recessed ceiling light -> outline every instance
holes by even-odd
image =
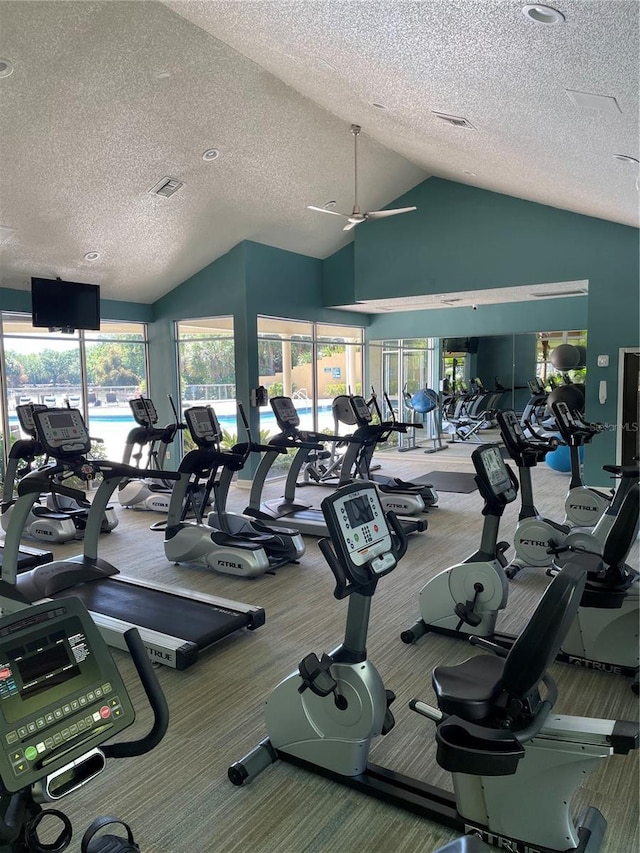
[[[91,252],[87,252],[84,256],[84,259],[88,261],[94,261],[100,258],[100,253],[95,251],[89,251]]]
[[[565,22],[565,17],[561,12],[549,6],[536,4],[527,4],[522,10],[524,15],[536,23],[548,25],[557,25]]]
[[[8,77],[13,73],[14,69],[13,64],[8,60],[4,59],[0,59],[0,78]]]
[[[637,164],[640,163],[638,159],[633,157],[629,155],[619,154],[613,154],[614,158],[622,162],[629,163],[633,163]]]
[[[212,148],[207,150],[202,154],[202,159],[208,162],[215,160],[219,157],[220,153],[219,149]]]
[[[375,102],[371,104],[374,108],[384,111],[388,109],[386,106],[380,103]]]
[[[331,201],[326,202],[323,206],[324,209],[331,210],[335,208],[337,204],[338,203],[334,200],[329,200]]]

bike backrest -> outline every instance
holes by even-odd
[[[586,581],[586,570],[576,563],[570,562],[556,575],[542,597],[527,625],[519,635],[507,655],[503,673],[503,689],[512,698],[527,697],[537,686],[548,668],[557,655],[578,610]]]

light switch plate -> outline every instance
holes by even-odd
[[[597,360],[597,366],[600,367],[608,367],[609,365],[609,355],[604,354],[606,355],[598,355]]]

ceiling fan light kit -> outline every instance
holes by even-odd
[[[360,135],[361,129],[360,125],[351,124],[351,132],[354,137],[354,204],[350,214],[342,213],[330,208],[328,204],[323,207],[308,205],[308,209],[322,213],[326,213],[347,219],[347,223],[343,227],[342,231],[349,231],[362,222],[369,220],[376,220],[414,211],[417,209],[415,206],[377,211],[362,212],[358,204],[358,185],[357,180],[358,176],[357,149],[358,136]]]

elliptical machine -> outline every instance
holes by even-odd
[[[386,441],[392,432],[405,433],[414,425],[394,421],[384,422],[374,395],[372,402],[376,410],[378,423],[374,423],[372,413],[367,403],[361,395],[345,395],[335,397],[332,406],[338,420],[342,423],[357,427],[351,434],[343,457],[339,485],[343,485],[355,479],[374,482],[380,491],[382,503],[385,509],[392,509],[396,514],[410,516],[419,514],[437,503],[438,495],[432,485],[411,482],[398,478],[372,472],[372,458],[377,445]]]
[[[32,412],[46,410],[47,406],[35,404],[25,404],[16,408],[21,428],[30,438],[16,440],[10,449],[4,482],[0,522],[4,531],[8,532],[15,505],[14,491],[19,480],[32,470],[37,457],[45,457],[45,451],[37,437]],[[62,543],[78,538],[82,538],[71,511],[62,511],[51,509],[40,499],[31,509],[25,522],[22,535],[40,541],[55,543]],[[51,488],[67,491],[67,487],[51,483]],[[72,489],[74,494],[81,495],[84,499],[84,494]]]
[[[302,536],[296,528],[274,527],[260,519],[229,511],[227,507],[228,494],[236,469],[234,465],[223,465],[220,475],[210,479],[206,487],[211,490],[213,508],[207,516],[207,524],[231,536],[242,537],[268,536],[267,540],[261,540],[273,567],[290,563],[295,563],[302,557],[306,549]],[[190,432],[195,442],[204,450],[209,446],[221,452],[222,431],[214,410],[210,407],[193,407],[184,413]],[[271,446],[257,444],[252,441],[251,430],[242,403],[238,402],[237,407],[247,438],[247,442],[234,444],[228,452],[233,456],[242,458],[244,467],[251,453],[262,453],[272,451]]]
[[[435,722],[439,765],[452,773],[454,793],[427,785],[367,760],[373,740],[392,731],[395,722],[390,707],[395,698],[367,657],[366,646],[371,601],[380,579],[393,571],[406,546],[401,529],[390,513],[385,517],[374,486],[355,482],[323,500],[322,506],[333,539],[319,544],[336,580],[335,597],[349,599],[344,642],[329,654],[304,656],[297,670],[282,681],[264,703],[268,737],[227,771],[231,782],[239,786],[251,780],[279,758],[464,832],[472,832],[502,848],[591,853],[599,848],[607,822],[596,808],[586,808],[575,822],[571,814],[572,797],[587,773],[610,754],[625,754],[638,747],[638,723],[550,714],[558,692],[547,670],[578,607],[586,576],[580,568],[571,565],[554,578],[527,627],[507,656],[501,648],[490,648],[499,656],[479,655],[456,667],[437,667],[432,675],[439,708],[414,699],[409,708]],[[542,699],[541,684],[548,691]]]
[[[218,444],[220,428],[211,407],[200,406],[185,410],[184,415],[188,428],[197,448],[185,454],[178,468],[179,478],[173,489],[167,520],[164,544],[166,558],[176,563],[198,562],[221,573],[250,578],[255,578],[297,559],[304,551],[304,544],[299,533],[288,528],[283,538],[282,531],[261,532],[247,521],[241,532],[231,532],[204,522],[203,515],[211,493],[216,487],[218,469],[224,468],[230,477],[244,467],[249,452],[222,451]],[[185,520],[190,510],[196,520]]]
[[[105,643],[83,604],[73,596],[62,601],[48,601],[22,610],[0,619],[0,657],[3,667],[0,725],[0,846],[4,853],[29,853],[33,851],[64,851],[72,839],[72,823],[60,809],[42,809],[42,804],[56,802],[91,781],[105,769],[108,760],[137,756],[149,752],[161,741],[168,727],[168,706],[137,630],[128,630],[125,639],[155,719],[148,733],[129,742],[105,743],[134,723],[135,713],[128,691]],[[96,819],[83,836],[82,849],[88,853],[130,853],[139,850],[126,823],[127,838],[112,835],[92,840],[99,827],[123,822],[110,817]],[[55,843],[45,844],[39,836],[40,828],[50,839],[57,823],[62,825]]]
[[[174,440],[178,432],[184,426],[179,420],[173,400],[169,397],[174,414],[174,422],[162,428],[157,427],[158,419],[157,411],[150,397],[140,397],[129,400],[129,404],[134,418],[138,426],[132,429],[127,436],[122,460],[125,465],[163,470],[168,448]],[[167,513],[171,499],[172,485],[168,480],[151,480],[142,478],[126,480],[118,489],[118,498],[121,506],[131,509]]]

